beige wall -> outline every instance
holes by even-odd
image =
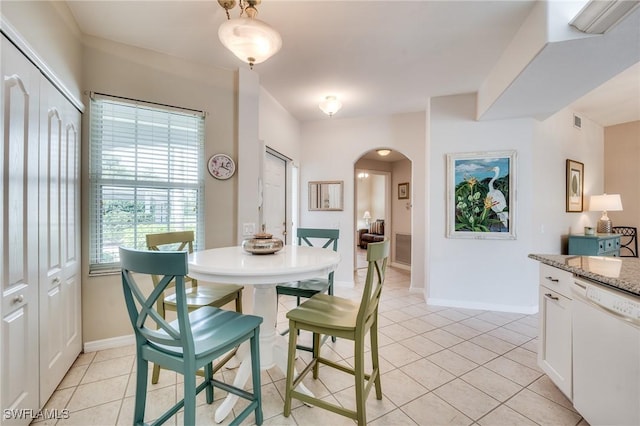
[[[94,38],[87,37],[85,41],[84,58],[84,91],[91,91],[206,111],[205,128],[205,159],[220,151],[236,158],[235,109],[235,72],[187,62],[183,60],[149,51]],[[84,258],[82,298],[84,343],[131,334],[131,327],[126,313],[119,275],[93,277],[88,274],[88,257]],[[205,174],[205,244],[206,248],[232,245],[236,242],[237,175],[226,181],[219,181]],[[90,200],[88,192],[88,142],[89,114],[85,114],[83,121],[83,241],[83,253],[88,253],[89,221],[87,205]],[[84,102],[88,105],[89,101],[85,94]]]
[[[614,225],[640,227],[640,120],[604,128],[604,187],[606,193],[620,193],[624,210],[620,212],[609,212],[608,214]]]
[[[355,204],[356,200],[354,170],[362,168],[373,169],[357,161],[366,153],[382,147],[394,150],[409,158],[414,164],[411,180],[415,194],[422,194],[413,200],[412,228],[415,234],[424,236],[425,212],[425,162],[426,116],[424,111],[396,115],[353,118],[344,118],[334,117],[330,120],[321,120],[303,123],[301,127],[301,188],[303,201],[308,195],[305,186],[307,181],[324,180],[344,180],[345,206],[343,211],[331,212],[318,212],[301,209],[300,226],[319,227],[340,227],[342,232],[338,249],[342,259],[335,274],[335,282],[339,285],[353,285],[353,272],[355,264],[355,244],[356,230]],[[425,238],[416,238],[412,247],[412,257],[411,286],[413,290],[424,287],[425,277]]]
[[[39,1],[13,1],[1,0],[0,5],[0,12],[9,25],[19,33],[38,56],[64,86],[72,96],[79,100],[81,99],[82,53],[81,34],[65,2]]]
[[[412,200],[411,167],[411,161],[405,160],[396,161],[392,163],[393,168],[392,175],[392,219],[393,221],[392,226],[394,237],[396,233],[411,234],[411,204]],[[398,199],[398,184],[409,182],[409,199]]]

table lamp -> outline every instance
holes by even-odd
[[[602,195],[593,195],[590,197],[589,208],[590,211],[602,211],[603,213],[597,224],[597,233],[612,233],[612,223],[607,215],[607,211],[622,211],[623,209],[620,194],[604,194]]]
[[[371,215],[369,211],[365,211],[363,217],[363,218],[365,221],[365,225],[368,227],[370,223]]]

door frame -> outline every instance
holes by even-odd
[[[296,207],[296,198],[293,197],[293,189],[297,186],[292,177],[294,173],[292,172],[293,164],[293,160],[287,156],[272,148],[266,145],[265,146],[262,161],[262,165],[260,187],[260,196],[261,198],[259,216],[259,223],[264,223],[263,194],[264,176],[264,156],[271,155],[285,162],[285,227],[286,235],[284,239],[284,244],[291,244],[293,223],[292,219],[294,210]]]

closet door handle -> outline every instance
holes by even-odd
[[[24,301],[24,297],[22,294],[15,296],[12,302],[13,304],[22,303]]]
[[[555,296],[554,296],[550,293],[546,293],[545,296],[550,299],[555,301],[559,300],[559,298]]]

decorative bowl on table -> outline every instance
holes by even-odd
[[[247,252],[253,254],[272,254],[277,252],[283,248],[284,244],[282,240],[277,238],[273,238],[272,234],[264,233],[258,233],[251,238],[245,239],[242,244],[243,249]]]

